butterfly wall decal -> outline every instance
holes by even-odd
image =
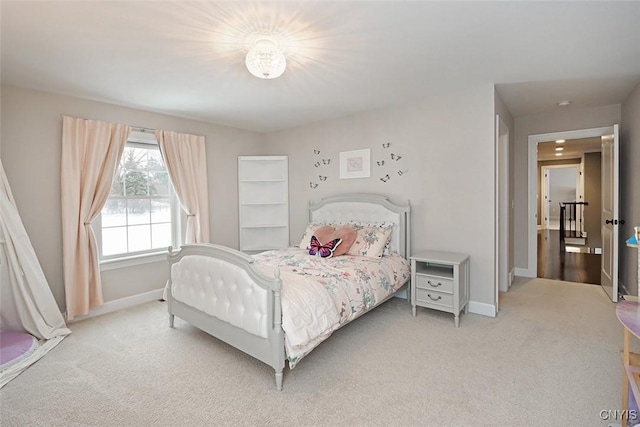
[[[330,164],[331,160],[332,159],[322,159],[323,164],[327,165]]]
[[[322,164],[319,162],[315,162],[314,165],[316,167],[318,167]]]
[[[402,157],[393,153],[391,153],[391,158],[392,160],[396,160],[396,161],[401,159]]]
[[[390,147],[391,143],[383,143],[382,146],[384,148],[388,148]]]
[[[398,169],[397,173],[400,177],[401,176],[405,174],[408,173],[408,170],[399,170]]]
[[[325,176],[319,175],[320,182],[321,181],[325,181],[327,180],[327,176]]]
[[[342,239],[340,238],[335,239],[325,244],[321,244],[314,234],[311,238],[309,252],[310,255],[315,255],[319,256],[323,258],[330,258],[333,254],[335,250],[342,241]]]
[[[378,166],[383,166],[385,163],[385,161],[383,160],[379,161],[377,161]]]
[[[320,150],[314,149],[314,154],[318,155],[319,153],[320,155]]]
[[[387,174],[383,177],[379,179],[383,182],[387,182],[390,178],[389,174]]]
[[[318,187],[318,184],[316,183],[310,182],[310,188],[314,189]]]

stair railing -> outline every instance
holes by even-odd
[[[584,210],[584,206],[588,205],[588,202],[577,202],[573,201],[571,202],[560,202],[560,230],[559,234],[560,240],[560,248],[561,252],[564,252],[566,248],[566,237],[584,237],[583,226]],[[578,222],[578,213],[580,213],[579,218],[579,225]]]

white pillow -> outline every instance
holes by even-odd
[[[391,239],[392,227],[388,225],[382,226],[372,226],[353,224],[352,222],[352,226],[356,231],[356,239],[347,252],[347,255],[363,256],[373,258],[381,258]]]
[[[310,242],[311,238],[314,234],[317,229],[326,224],[318,223],[313,223],[313,222],[308,224],[304,233],[302,239],[299,244],[299,248],[302,249],[308,250],[310,246]]]

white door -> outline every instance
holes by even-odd
[[[567,202],[576,201],[578,185],[579,170],[577,165],[552,165],[552,166],[542,166],[543,182],[543,186],[542,190],[543,198],[543,224],[545,229],[556,230],[560,230],[560,203]]]
[[[550,229],[550,224],[549,220],[550,216],[550,205],[551,201],[549,193],[550,187],[550,181],[549,172],[547,168],[542,168],[544,169],[543,178],[543,192],[544,196],[543,203],[543,228],[546,230]]]
[[[614,125],[612,135],[601,136],[602,142],[602,240],[601,271],[601,285],[614,303],[618,301],[618,271],[619,217],[619,135],[618,125]]]
[[[583,154],[579,165],[577,169],[576,184],[576,202],[584,202],[584,154]],[[585,231],[584,222],[584,206],[578,206],[576,210],[576,218],[578,226],[579,235],[583,236]]]

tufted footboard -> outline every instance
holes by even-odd
[[[221,246],[209,244],[183,245],[180,250],[174,251],[169,247],[170,278],[167,288],[167,300],[170,319],[170,327],[174,328],[174,316],[177,316],[217,338],[275,368],[276,390],[282,390],[282,379],[285,362],[284,335],[282,327],[282,314],[280,295],[282,284],[277,269],[271,279],[254,269],[252,258],[238,251]]]

